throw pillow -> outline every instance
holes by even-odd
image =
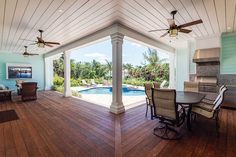
[[[0,85],[0,90],[4,90],[5,88],[5,86],[1,84]]]

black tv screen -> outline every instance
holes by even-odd
[[[11,79],[18,78],[32,78],[32,67],[28,67],[12,66],[8,66],[8,77],[9,79],[13,78]]]

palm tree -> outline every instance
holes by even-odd
[[[124,73],[125,75],[125,71],[126,69],[129,76],[131,71],[131,70],[133,67],[133,65],[128,63],[124,64],[123,63],[123,67]]]
[[[112,74],[111,75],[112,67],[112,63],[110,62],[106,59],[105,62],[106,60],[108,70],[109,72],[109,78],[113,77],[111,76]]]
[[[148,51],[144,53],[143,52],[144,59],[148,62],[151,67],[154,67],[158,64],[160,64],[166,60],[167,59],[160,59],[158,55],[158,52],[154,49],[152,49],[148,48]]]

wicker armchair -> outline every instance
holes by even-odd
[[[22,86],[21,91],[21,95],[22,101],[31,100],[36,100],[37,98],[37,87],[38,89],[37,84],[37,82],[25,82],[21,84]]]
[[[152,98],[154,109],[154,117],[158,118],[161,125],[154,128],[154,135],[155,135],[164,139],[178,139],[182,136],[181,135],[178,131],[174,129],[174,127],[178,127],[182,125],[184,123],[185,117],[185,109],[181,106],[177,104],[176,103],[176,91],[172,89],[157,89],[153,88],[152,91]]]
[[[152,90],[153,84],[151,83],[145,83],[144,85],[146,96],[146,112],[145,116],[147,117],[148,107],[150,107],[151,115],[151,119],[153,119],[153,110],[152,95]]]

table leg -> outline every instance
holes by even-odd
[[[190,104],[189,107],[187,114],[187,127],[189,131],[192,131],[191,118],[191,113],[192,107]]]

